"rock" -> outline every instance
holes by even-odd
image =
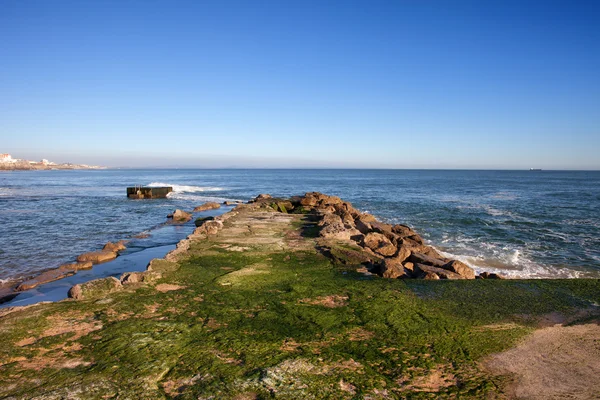
[[[360,248],[352,249],[344,247],[339,246],[335,246],[327,249],[328,256],[332,258],[337,262],[346,265],[350,265],[371,264],[373,261],[373,257],[371,257],[367,254]]]
[[[219,230],[223,227],[223,223],[221,221],[217,220],[210,220],[212,221],[207,221],[205,222],[199,227],[194,230],[194,235],[203,234],[208,235],[212,235],[217,234]]]
[[[434,266],[439,268],[443,268],[446,263],[445,261],[420,253],[416,252],[412,252],[410,256],[408,257],[408,261],[412,262],[416,264],[418,263],[423,264]]]
[[[431,272],[427,272],[423,277],[422,279],[429,280],[440,280],[440,277],[435,273]]]
[[[386,258],[380,266],[380,272],[382,277],[394,279],[398,278],[407,277],[407,275],[402,264],[398,259],[390,258]]]
[[[175,262],[157,258],[150,261],[150,262],[146,268],[147,271],[153,271],[161,273],[162,272],[170,272],[175,271],[179,268],[179,264]]]
[[[176,209],[173,213],[168,215],[167,218],[172,218],[174,223],[175,222],[183,223],[192,219],[192,215],[191,214],[186,212],[179,209]]]
[[[120,280],[122,284],[143,283],[153,282],[161,277],[161,273],[154,271],[146,271],[144,272],[131,272],[125,273],[121,276]]]
[[[269,194],[259,194],[259,195],[254,198],[254,199],[250,201],[250,203],[257,202],[263,200],[271,199],[273,197]]]
[[[87,262],[91,262],[94,264],[96,264],[109,261],[117,257],[117,253],[113,251],[103,250],[99,251],[84,253],[77,257],[77,261],[81,263]]]
[[[389,238],[388,234],[394,233],[392,231],[392,225],[383,223],[376,221],[374,221],[370,223],[370,224],[373,231],[379,233],[384,234]]]
[[[360,231],[363,234],[368,234],[372,229],[370,224],[361,219],[357,219],[356,221],[355,219],[355,225],[356,229]]]
[[[410,271],[411,275],[414,269],[414,264],[410,262],[406,262],[402,264],[404,265],[405,271]]]
[[[109,242],[104,245],[103,250],[108,251],[115,252],[121,251],[126,249],[125,242],[126,241],[120,241],[115,243]]]
[[[506,277],[500,274],[495,273],[483,272],[478,276],[482,279],[506,279]]]
[[[414,231],[413,229],[406,225],[398,224],[392,227],[392,231],[396,234],[403,238],[403,237],[407,237],[415,235],[418,235]]]
[[[218,203],[214,202],[207,202],[203,204],[194,208],[193,212],[200,212],[209,210],[216,209],[220,208],[222,206]]]
[[[64,264],[59,267],[60,269],[77,271],[82,270],[87,270],[92,268],[93,267],[93,263],[88,261],[89,262],[80,262],[74,263]]]
[[[376,218],[372,215],[367,213],[360,213],[356,218],[356,219],[360,219],[361,221],[369,223],[373,222],[377,222]]]
[[[322,237],[326,239],[343,240],[351,240],[353,236],[360,235],[360,232],[351,226],[343,224],[339,218],[339,222],[325,225],[321,230],[319,234]],[[328,214],[330,215],[334,215],[336,214]],[[338,218],[340,217],[336,215]]]
[[[2,304],[11,300],[15,298],[19,293],[13,291],[12,287],[2,286],[0,286],[0,304]]]
[[[323,208],[334,207],[334,213],[336,208],[333,206],[339,205],[344,203],[339,197],[335,196],[330,196],[317,192],[309,192],[304,195],[300,200],[300,205],[307,207],[312,207]]]
[[[89,299],[103,296],[110,293],[121,290],[123,288],[120,281],[112,276],[107,278],[97,279],[85,283],[73,285],[68,293],[68,297],[78,300]]]
[[[403,262],[408,259],[411,254],[411,251],[407,247],[401,246],[398,248],[397,254],[394,256],[401,262]]]
[[[379,233],[374,233],[372,232],[365,235],[363,242],[364,246],[370,249],[375,252],[384,256],[392,256],[396,253],[397,249],[391,242],[387,237]]]
[[[439,278],[444,279],[456,280],[461,279],[466,279],[460,275],[450,271],[445,270],[441,268],[423,264],[415,263],[413,271],[416,277],[424,278],[428,273],[432,273],[437,274]]]
[[[325,214],[318,224],[319,226],[323,226],[337,224],[343,224],[341,217],[336,214],[335,214],[329,213],[331,214]]]
[[[300,200],[300,204],[305,207],[312,207],[316,206],[318,202],[318,198],[316,196],[312,196],[312,195],[307,194]]]
[[[19,284],[14,290],[18,292],[29,290],[34,288],[40,285],[61,279],[75,274],[76,269],[72,269],[67,267],[59,267],[59,268],[43,272],[39,275],[31,279],[25,281]]]
[[[293,210],[294,207],[291,201],[279,201],[279,202],[273,203],[272,206],[275,210],[284,213],[288,213]]]
[[[475,274],[473,269],[469,267],[465,264],[457,260],[453,260],[441,266],[443,269],[454,272],[468,279],[475,279]]]
[[[200,227],[202,225],[206,222],[209,221],[214,220],[214,217],[210,216],[206,217],[201,217],[196,219],[195,221],[195,225],[196,227]]]

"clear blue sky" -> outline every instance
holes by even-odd
[[[295,167],[492,168],[600,169],[600,1],[529,1],[299,1],[46,1],[6,0],[0,2],[0,150],[21,158],[96,163],[112,166]]]

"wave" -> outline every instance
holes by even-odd
[[[206,187],[199,186],[183,185],[179,185],[170,183],[158,182],[153,182],[147,185],[149,187],[164,187],[168,186],[173,188],[173,193],[195,193],[202,192],[223,191],[227,189],[219,187],[204,186]]]
[[[497,273],[511,278],[528,279],[571,278],[585,278],[598,277],[593,272],[553,266],[548,266],[535,262],[523,255],[520,249],[510,249],[505,247],[500,251],[494,251],[494,257],[460,255],[437,249],[442,256],[460,261],[474,269],[477,274],[484,272]]]

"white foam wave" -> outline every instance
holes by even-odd
[[[593,274],[589,272],[567,268],[561,268],[552,266],[548,266],[537,263],[524,256],[520,249],[514,249],[502,248],[503,252],[495,251],[493,257],[462,255],[455,254],[437,249],[442,256],[460,261],[474,269],[477,274],[484,272],[497,273],[511,278],[530,279],[567,278],[586,278],[593,277]]]
[[[172,192],[167,196],[171,199],[189,201],[200,202],[216,202],[221,203],[227,201],[231,201],[236,202],[243,201],[243,200],[224,197],[214,196],[210,196],[199,194],[188,193],[178,192]]]
[[[153,182],[147,185],[149,187],[164,187],[168,186],[173,188],[173,193],[193,193],[204,192],[219,191],[223,191],[226,189],[219,187],[205,186],[201,186],[181,185],[169,183],[159,182]]]

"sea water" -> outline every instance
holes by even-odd
[[[148,238],[134,240],[127,254],[152,248],[173,245],[194,228],[163,229],[167,214],[178,208],[188,211],[206,201],[249,200],[262,192],[276,196],[287,196],[316,191],[338,196],[353,203],[359,209],[373,214],[384,222],[409,224],[429,242],[449,257],[458,258],[479,271],[499,272],[512,277],[535,278],[571,277],[600,277],[600,171],[566,171],[379,170],[196,170],[192,169],[138,170],[115,169],[95,171],[17,171],[0,173],[0,280],[18,280],[74,260],[78,254],[99,249],[107,242],[133,238],[144,233]],[[168,199],[132,200],[126,198],[126,187],[136,185],[171,186],[175,189]]]

